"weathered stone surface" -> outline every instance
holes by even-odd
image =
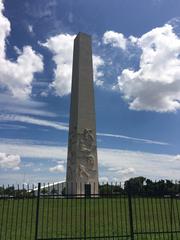
[[[91,37],[83,33],[79,33],[76,38],[74,42],[73,69],[72,81],[71,100],[70,113],[69,136],[68,150],[67,171],[66,182],[67,180],[67,192],[70,194],[81,194],[85,193],[85,184],[91,184],[91,193],[98,193],[98,164],[97,157],[96,134],[95,112],[94,101],[93,75],[92,60]]]

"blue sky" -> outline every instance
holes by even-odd
[[[100,181],[123,181],[129,178],[142,175],[154,179],[178,179],[180,174],[180,144],[179,140],[180,132],[179,124],[180,120],[180,18],[179,14],[180,4],[179,0],[139,0],[131,1],[115,0],[111,1],[105,0],[76,0],[53,0],[49,1],[45,0],[32,1],[28,0],[0,0],[0,154],[0,183],[30,183],[59,181],[64,179],[66,167],[70,95],[72,64],[73,44],[74,38],[78,32],[85,32],[92,35],[95,97],[96,101],[97,134]]]

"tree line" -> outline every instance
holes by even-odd
[[[170,195],[179,196],[180,198],[180,181],[172,182],[174,181],[167,180],[163,180],[153,181],[144,177],[140,176],[139,177],[131,178],[122,184],[119,183],[115,184],[108,183],[99,185],[99,193],[100,195],[111,194],[130,194],[135,195],[154,196],[166,196]],[[9,196],[17,196],[21,197],[26,196],[34,196],[34,190],[30,191],[24,188],[22,189],[17,189],[13,186],[4,187],[0,186],[0,196],[6,195]],[[58,193],[57,189],[51,189],[51,192],[49,193],[47,188],[43,188],[41,191],[41,194],[54,194],[54,195],[58,194]],[[64,195],[65,193],[65,188],[63,188],[61,193],[60,194]]]
[[[172,182],[174,181],[167,180],[163,180],[153,181],[144,177],[140,176],[139,177],[131,178],[128,180],[123,183],[125,184],[104,184],[99,187],[100,194],[106,194],[117,193],[126,194],[128,193],[134,195],[156,196],[160,196],[175,195],[180,196],[180,181]]]

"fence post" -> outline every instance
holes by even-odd
[[[87,197],[84,191],[84,239],[86,239],[86,199]],[[84,186],[85,188],[85,185]],[[85,189],[84,188],[84,190],[85,190]],[[82,193],[81,192],[81,194],[82,194]]]
[[[170,207],[170,217],[171,231],[171,240],[173,240],[173,196],[171,193],[171,198],[170,202],[171,200]]]
[[[40,196],[41,187],[41,183],[38,183],[38,187],[37,200],[36,214],[36,218],[35,233],[35,240],[38,240],[38,231],[39,217],[39,210]]]
[[[134,240],[134,234],[133,219],[132,204],[132,200],[131,191],[132,190],[128,189],[128,199],[129,213],[130,228],[130,232],[131,240]]]

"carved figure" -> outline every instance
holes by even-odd
[[[88,166],[90,169],[93,169],[95,161],[95,157],[91,154],[87,156],[87,160]]]
[[[83,176],[89,177],[89,173],[87,171],[85,166],[81,164],[80,163],[79,170],[79,176],[81,177],[85,177]]]
[[[80,135],[80,141],[79,139],[80,145],[80,150],[81,152],[85,152],[87,154],[91,152],[94,145],[95,140],[93,135],[92,130],[88,129],[84,129],[84,130]]]

